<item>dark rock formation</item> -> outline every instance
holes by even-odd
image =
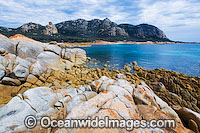
[[[152,25],[144,24],[136,25],[136,26],[128,24],[122,24],[118,25],[107,18],[103,20],[95,19],[89,21],[82,19],[81,19],[66,21],[53,25],[51,22],[48,26],[43,26],[39,24],[32,23],[32,22],[25,24],[20,27],[16,29],[12,28],[8,28],[0,27],[0,33],[1,33],[7,36],[11,36],[17,34],[22,34],[28,37],[41,41],[52,41],[52,40],[60,42],[63,41],[68,41],[72,40],[77,41],[93,41],[97,40],[114,41],[125,41],[123,40],[130,41],[170,41],[166,36],[163,31],[162,31],[158,28]]]
[[[155,39],[162,39],[166,40],[164,39],[168,40],[168,39],[163,31],[156,27],[151,25],[145,24],[141,24],[136,26],[128,24],[120,24],[119,27],[123,28],[128,33],[130,37],[141,38],[152,38],[152,40]]]
[[[87,21],[83,19],[78,19],[74,21],[67,21],[56,24],[56,28],[57,27],[60,34],[66,35],[83,36],[87,37],[88,36],[106,37],[109,36],[123,36],[127,37],[128,35],[125,31],[125,30],[119,27],[118,26],[116,23],[112,22],[107,18],[103,20],[100,20],[96,19],[89,21]]]
[[[21,32],[19,31],[26,32],[30,32],[34,35],[35,33],[35,36],[37,32],[38,33],[42,34],[42,30],[44,30],[44,26],[42,26],[42,25],[30,22],[26,24],[25,24],[20,27],[19,26],[16,30],[16,32]]]

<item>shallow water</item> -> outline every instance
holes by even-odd
[[[99,63],[95,65],[90,63],[90,67],[99,67],[101,68],[106,64],[110,65],[116,69],[122,69],[125,64],[128,64],[134,61],[137,61],[138,65],[146,69],[150,69],[163,68],[170,70],[173,70],[187,75],[196,76],[200,76],[200,44],[177,44],[155,45],[146,45],[126,44],[122,44],[118,45],[94,45],[90,47],[83,47],[83,49],[87,51],[87,56],[97,60],[93,61]]]

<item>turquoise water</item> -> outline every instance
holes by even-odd
[[[90,58],[95,59],[96,65],[89,65],[92,67],[98,67],[102,68],[105,64],[111,65],[111,67],[113,67],[117,69],[122,69],[125,64],[128,64],[134,61],[137,61],[138,65],[146,69],[150,69],[163,68],[170,70],[173,70],[187,75],[196,76],[200,76],[200,44],[177,44],[155,45],[145,45],[125,44],[122,44],[118,45],[94,45],[90,47],[86,47],[82,48],[85,49],[87,53],[87,56],[92,57]]]

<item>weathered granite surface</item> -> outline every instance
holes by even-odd
[[[42,131],[46,132],[51,130],[49,129],[41,129],[39,125],[34,129],[29,130],[24,126],[24,122],[25,116],[30,115],[35,115],[39,119],[43,116],[48,116],[52,119],[86,119],[89,115],[92,119],[96,116],[103,118],[107,116],[111,119],[137,119],[139,120],[144,119],[148,120],[153,119],[175,119],[176,123],[176,128],[172,129],[168,128],[155,128],[133,129],[132,133],[133,132],[193,132],[190,130],[185,128],[176,112],[170,107],[169,107],[167,103],[162,100],[143,82],[136,86],[130,83],[123,79],[117,78],[116,80],[108,78],[104,76],[98,80],[93,82],[88,86],[81,86],[78,88],[65,88],[58,90],[54,90],[47,87],[39,87],[30,89],[25,92],[21,95],[16,96],[6,105],[0,109],[0,130],[4,132],[19,131]],[[51,129],[57,132],[115,132],[126,132],[126,129],[99,129],[101,128],[93,129],[75,129]],[[199,119],[197,116],[195,118]]]
[[[78,48],[70,49],[62,49],[56,45],[49,45],[45,43],[42,43],[26,37],[22,35],[16,35],[9,38],[1,34],[0,35],[0,90],[0,99],[8,99],[0,102],[1,103],[5,103],[10,100],[12,93],[17,93],[20,89],[20,87],[17,91],[13,89],[8,89],[6,93],[5,88],[12,88],[8,86],[13,86],[13,88],[16,88],[15,86],[20,86],[26,82],[28,77],[32,75],[39,77],[45,72],[47,72],[49,69],[54,70],[58,70],[62,72],[71,68],[73,65],[82,64],[86,61],[86,52],[83,50]],[[38,85],[40,84],[38,80]],[[8,95],[4,95],[7,93]]]
[[[62,49],[56,45],[50,45],[36,41],[21,35],[16,35],[12,37],[8,38],[0,34],[0,123],[0,132],[24,131],[47,132],[126,132],[126,129],[99,129],[56,129],[43,129],[38,125],[33,130],[28,130],[24,125],[24,120],[27,115],[35,115],[38,120],[43,116],[48,116],[52,119],[86,119],[87,117],[96,118],[94,117],[104,118],[107,116],[112,119],[136,119],[140,120],[163,119],[174,119],[176,122],[176,128],[172,129],[168,128],[141,128],[135,129],[131,132],[193,132],[199,132],[199,121],[200,117],[199,110],[199,92],[198,88],[200,79],[197,77],[192,78],[175,72],[170,72],[164,69],[150,70],[145,70],[137,66],[136,62],[132,63],[135,73],[130,72],[132,68],[128,65],[124,66],[124,70],[105,69],[88,69],[88,67],[82,64],[87,60],[85,51],[81,49]]]

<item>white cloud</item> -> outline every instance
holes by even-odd
[[[3,26],[19,26],[24,23],[31,22],[39,23],[45,25],[50,21],[57,23],[63,21],[81,18],[88,19],[109,17],[116,18],[120,16],[119,12],[113,10],[113,9],[117,9],[108,3],[116,1],[114,0],[110,0],[109,2],[105,0],[72,0],[74,1],[68,0],[60,0],[56,1],[52,0],[44,0],[40,1],[32,0],[22,0],[18,1],[12,0],[1,0],[0,3],[0,10],[1,12],[0,17],[0,21],[2,21],[0,25],[4,25],[4,22],[8,22]],[[99,10],[103,11],[102,14],[98,14]],[[116,15],[114,14],[117,13]],[[12,24],[15,23],[17,24]]]
[[[177,25],[188,25],[186,26],[198,25],[200,22],[200,2],[188,0],[178,0],[162,1],[158,1],[151,4],[148,4],[148,0],[142,0],[142,2],[140,4],[141,10],[141,14],[139,15],[140,19],[140,22],[144,22],[151,23],[164,27],[167,27]]]
[[[196,35],[197,31],[192,31],[199,27],[200,30],[199,22],[200,24],[200,1],[196,0],[171,0],[165,1],[159,0],[161,1],[141,0],[139,4],[140,9],[140,13],[138,16],[139,23],[147,23],[155,25],[164,30],[172,39],[177,40],[182,40],[186,41],[187,40],[192,40],[189,38],[193,38],[196,42],[198,39],[200,42],[200,38]],[[184,37],[183,32],[186,32]],[[190,33],[186,33],[189,32],[193,32],[194,34]],[[174,37],[172,34],[174,31]],[[193,36],[196,36],[195,40]]]
[[[190,29],[200,29],[199,22],[200,24],[200,2],[197,0],[122,0],[124,1],[116,0],[53,0],[0,0],[0,26],[12,27],[16,27],[20,26],[25,23],[29,22],[33,22],[45,25],[50,21],[54,23],[81,18],[89,20],[97,18],[103,19],[107,17],[113,21],[117,23],[128,23],[135,24],[146,23],[151,24],[157,26],[166,32],[173,39],[178,39],[182,37],[184,41],[182,31],[186,31]],[[200,35],[200,32],[195,31],[193,35],[198,39],[197,34],[198,32]],[[173,38],[173,32],[179,37],[177,38]]]

